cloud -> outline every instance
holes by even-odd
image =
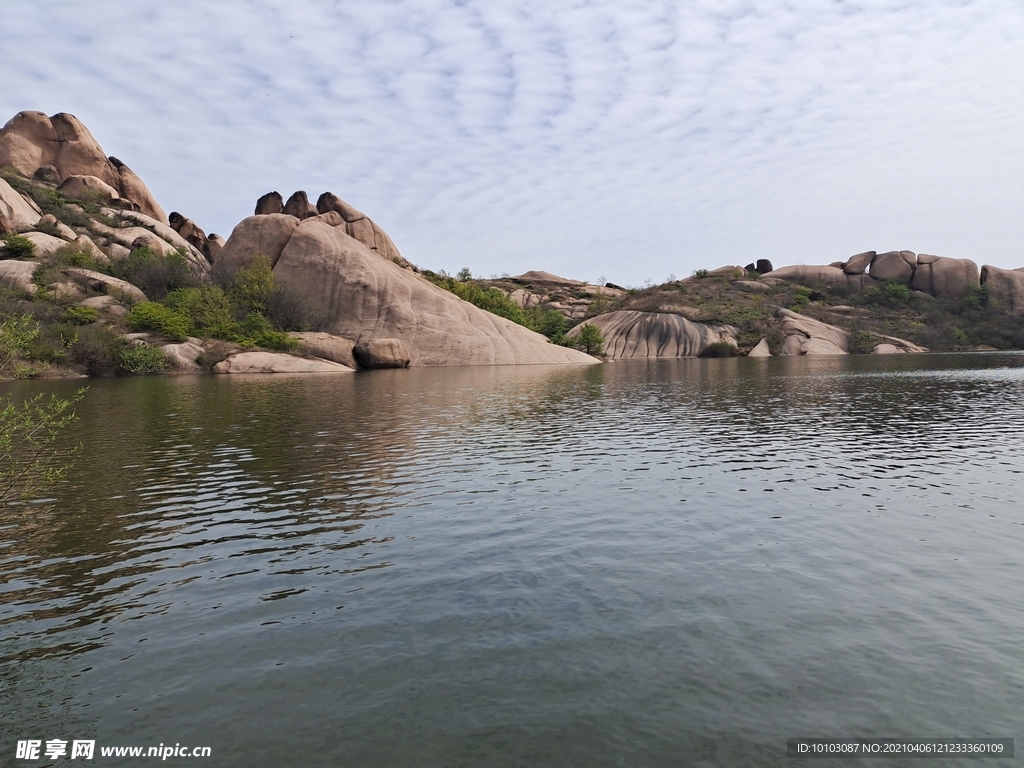
[[[77,113],[109,152],[126,161],[145,179],[163,205],[193,217],[208,230],[227,234],[264,191],[333,191],[371,215],[390,232],[407,258],[424,266],[488,274],[540,268],[577,277],[629,283],[764,257],[783,263],[832,261],[864,249],[909,248],[1011,267],[1023,265],[1024,136],[1024,7],[1014,2],[946,0],[698,0],[688,3],[620,0],[372,0],[271,2],[45,4],[8,0],[0,52],[6,68],[0,115],[28,109]]]

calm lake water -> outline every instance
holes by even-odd
[[[190,377],[91,381],[74,431],[85,452],[53,499],[0,510],[0,764],[45,765],[14,760],[16,739],[95,739],[98,745],[207,745],[210,766],[813,766],[854,763],[786,760],[786,737],[1024,737],[1024,354],[981,355],[657,361],[582,367],[468,368],[365,372],[350,376]],[[1017,760],[868,760],[867,765],[1020,765]],[[5,384],[6,392],[74,391],[75,382]]]

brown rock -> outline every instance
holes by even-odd
[[[145,294],[137,287],[127,282],[96,271],[80,268],[68,268],[63,270],[63,273],[75,281],[100,293],[104,293],[130,302],[147,300]]]
[[[59,249],[67,245],[67,242],[59,238],[40,232],[27,232],[22,235],[33,242],[35,246],[35,257],[50,256]]]
[[[208,239],[204,231],[190,219],[175,211],[170,214],[168,218],[170,227],[179,234],[182,238],[205,256],[208,260],[212,260],[210,256]]]
[[[278,214],[283,213],[283,198],[276,190],[265,194],[258,199],[255,208],[254,215]]]
[[[792,265],[778,268],[767,275],[767,277],[784,279],[788,281],[806,283],[813,283],[817,282],[835,285],[846,285],[850,284],[847,274],[841,269],[827,266],[807,265]]]
[[[69,175],[57,189],[68,197],[81,200],[96,200],[107,203],[117,200],[120,196],[117,190],[96,176],[88,175]]]
[[[678,314],[644,312],[629,310],[609,312],[586,321],[598,328],[605,340],[604,355],[612,359],[663,358],[696,357],[711,343],[720,342],[736,344],[735,328],[727,325],[709,325],[693,322]],[[579,326],[572,331],[578,331]]]
[[[737,265],[726,265],[709,271],[708,275],[726,275],[736,273],[736,272],[743,273],[743,268]]]
[[[45,164],[36,169],[32,176],[34,180],[53,185],[59,185],[61,181],[59,172],[53,165]]]
[[[933,263],[939,259],[940,257],[934,255],[926,254],[918,254],[917,258],[917,262],[918,266],[925,264],[929,264]]]
[[[772,262],[768,259],[758,259],[756,262],[756,266],[755,268],[758,273],[763,275],[769,272],[773,271],[773,267]]]
[[[208,247],[208,252],[209,260],[213,263],[219,258],[225,244],[225,240],[220,235],[212,233],[207,237]]]
[[[326,333],[318,332],[294,332],[289,335],[303,343],[303,351],[315,357],[339,363],[352,368],[359,367],[353,352],[356,342],[352,340]]]
[[[0,234],[9,234],[27,231],[36,226],[41,218],[39,212],[19,193],[10,186],[4,179],[0,178]]]
[[[51,214],[46,214],[40,218],[37,226],[40,228],[50,228],[56,231],[61,239],[70,242],[75,241],[78,237],[77,233],[69,227],[58,220]]]
[[[344,231],[350,236],[361,242],[371,250],[388,259],[408,267],[408,262],[403,259],[400,253],[387,233],[368,217],[331,192],[325,192],[318,199],[316,209],[321,214],[335,212],[341,216],[345,223]]]
[[[410,354],[404,343],[398,339],[373,339],[353,346],[353,354],[361,367],[368,369],[405,368],[410,364]]]
[[[748,353],[748,357],[755,358],[763,358],[770,357],[771,354],[768,343],[766,338],[762,338],[754,348]]]
[[[982,285],[988,286],[990,297],[996,301],[1004,310],[1017,314],[1024,314],[1024,271],[1014,270],[1006,270],[988,265],[982,266],[980,281]]]
[[[572,289],[585,285],[584,281],[575,280],[558,276],[545,271],[531,270],[520,275],[507,278],[514,282],[539,288],[542,287],[547,289],[563,287]]]
[[[198,360],[205,350],[201,344],[190,341],[180,343],[163,345],[161,348],[168,362],[174,370],[185,373],[192,373],[201,372],[203,368],[199,365]]]
[[[229,270],[236,270],[249,264],[255,253],[267,256],[271,261],[272,266],[276,264],[289,240],[299,225],[299,220],[293,216],[282,214],[262,214],[243,219],[234,229],[223,247],[217,261],[219,267]]]
[[[869,273],[871,277],[880,280],[899,280],[909,284],[914,271],[912,267],[899,251],[891,251],[876,255],[871,264]]]
[[[118,187],[121,197],[131,201],[137,205],[140,212],[162,223],[166,223],[167,219],[166,213],[158,203],[143,181],[124,163],[115,157],[111,156],[108,161],[116,173],[119,181]]]
[[[16,290],[20,290],[33,295],[39,289],[32,280],[40,264],[34,261],[10,260],[0,260],[0,285]]]
[[[81,250],[89,255],[96,263],[109,263],[109,258],[87,235],[81,234],[74,240],[78,244]]]
[[[907,250],[901,250],[900,254],[907,263],[909,265],[913,268],[917,266],[917,253]]]
[[[57,136],[58,148],[55,165],[64,180],[73,175],[98,176],[113,187],[117,186],[116,174],[110,169],[106,155],[98,143],[85,126],[75,116],[65,113],[60,113],[49,118]]]
[[[231,356],[213,366],[213,372],[221,374],[299,373],[352,373],[353,369],[337,363],[325,360],[301,358],[281,353],[265,352],[241,352]]]
[[[960,298],[970,291],[980,286],[979,271],[976,263],[970,260],[939,257],[923,262],[919,261],[910,284],[911,288],[940,298]]]
[[[848,259],[842,270],[849,275],[857,275],[864,274],[877,254],[874,250],[854,255]]]
[[[275,278],[323,308],[331,321],[327,331],[360,342],[389,337],[403,341],[410,353],[411,365],[458,365],[532,363],[596,363],[594,359],[580,352],[550,344],[545,337],[476,307],[373,252],[344,233],[321,222],[306,222],[295,229],[274,267]],[[249,218],[237,226],[223,253],[234,249],[232,240],[253,226]],[[252,254],[251,248],[245,248],[242,255]],[[256,222],[272,217],[255,217]]]
[[[55,165],[59,146],[57,134],[48,116],[41,112],[23,111],[14,116],[0,131],[0,166],[11,166],[24,176],[31,177],[41,165]]]
[[[849,332],[787,309],[778,309],[777,314],[780,328],[787,337],[780,354],[785,356],[813,354],[818,355],[838,355],[849,354]]]
[[[297,191],[290,196],[283,209],[284,214],[291,215],[301,220],[317,215],[318,209],[309,202],[305,191]]]
[[[773,289],[771,286],[758,281],[748,280],[737,280],[732,283],[732,285],[748,292],[757,292],[764,293],[769,292]]]

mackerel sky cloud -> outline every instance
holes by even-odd
[[[480,275],[543,269],[573,277],[633,284],[766,257],[778,264],[827,263],[863,250],[905,248],[1008,267],[1024,266],[1024,5],[1018,0],[790,0],[673,2],[606,0],[443,0],[243,2],[49,2],[4,0],[0,20],[0,58],[4,63],[0,120],[24,109],[76,113],[108,152],[127,162],[145,179],[161,203],[226,236],[264,191],[333,191],[378,220],[410,260],[424,267],[454,271],[466,265]]]

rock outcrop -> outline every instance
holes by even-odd
[[[243,265],[255,252],[271,256],[276,281],[324,309],[329,320],[327,331],[359,343],[380,339],[399,339],[407,346],[411,365],[477,365],[527,363],[593,363],[597,361],[581,352],[553,345],[546,338],[512,322],[479,309],[369,249],[364,243],[348,235],[343,225],[331,226],[317,217],[301,222],[284,214],[251,216],[238,224],[222,250],[221,261]]]
[[[12,166],[25,177],[32,178],[41,168],[52,167],[62,183],[71,176],[91,176],[97,178],[116,191],[118,197],[138,206],[138,210],[162,222],[166,222],[166,215],[141,179],[126,165],[116,158],[106,156],[99,144],[84,125],[73,115],[62,113],[49,117],[41,112],[26,111],[19,113],[0,130],[0,166]]]
[[[987,265],[981,269],[981,283],[987,287],[991,299],[998,303],[1001,308],[1016,314],[1024,314],[1024,271],[1018,270],[1006,270]]]
[[[693,322],[678,314],[623,310],[608,313],[591,318],[587,322],[597,327],[605,340],[604,355],[611,359],[668,358],[698,357],[709,344],[720,342],[736,344],[735,328],[727,325],[709,325]],[[577,326],[569,335],[577,334],[581,326]]]
[[[32,280],[39,266],[39,262],[14,260],[0,260],[0,285],[13,289],[23,291],[32,295],[39,289]]]
[[[910,287],[937,297],[958,299],[980,286],[979,270],[977,264],[971,260],[922,255],[919,258],[910,283]]]
[[[787,356],[800,355],[843,355],[849,353],[850,335],[848,331],[781,307],[777,312],[780,330],[786,335],[779,355]],[[928,350],[905,340],[876,333],[869,334],[877,343],[872,350],[877,354],[910,353],[928,352]]]
[[[749,352],[747,356],[753,358],[763,358],[770,357],[771,354],[767,338],[762,338],[754,348]]]
[[[332,193],[326,191],[317,200],[316,211],[323,215],[332,211],[339,214],[345,222],[344,232],[364,244],[367,248],[390,260],[405,266],[410,266],[403,258],[388,234],[371,219]]]
[[[377,338],[354,346],[353,353],[361,368],[374,369],[405,368],[409,366],[411,359],[409,352],[404,343],[398,339],[381,339]]]
[[[207,260],[212,262],[209,239],[205,233],[195,222],[174,210],[168,217],[170,228],[175,232],[185,241],[205,256]]]
[[[848,274],[842,269],[836,267],[813,265],[793,265],[778,268],[767,274],[766,278],[775,278],[798,282],[821,283],[840,286],[851,286],[858,288],[864,285],[864,280],[871,280],[863,275],[855,274]]]
[[[241,352],[231,356],[213,366],[213,372],[220,374],[257,374],[280,373],[352,373],[353,369],[337,363],[325,360],[301,358],[286,354],[269,352]]]
[[[301,342],[303,351],[315,357],[324,359],[354,368],[360,367],[352,351],[357,343],[353,340],[322,332],[292,332],[291,336]]]
[[[894,279],[909,284],[914,272],[914,266],[916,262],[916,255],[911,252],[892,251],[875,255],[870,265],[870,276],[878,280],[890,280]],[[910,259],[903,254],[913,254],[914,264],[910,263]]]
[[[0,178],[0,235],[18,233],[30,230],[36,226],[40,220],[41,215],[37,206],[10,186],[6,180]]]

